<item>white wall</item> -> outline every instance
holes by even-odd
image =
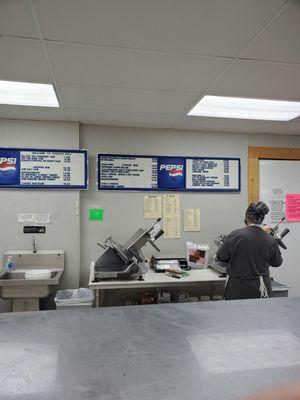
[[[31,234],[23,234],[22,225],[17,222],[17,213],[50,213],[51,223],[46,226],[46,234],[36,234],[38,249],[66,249],[66,263],[62,283],[62,287],[78,287],[79,283],[80,234],[79,223],[80,218],[75,215],[75,203],[80,201],[78,191],[41,189],[0,189],[1,226],[0,233],[0,251],[2,264],[2,251],[9,249],[31,249]],[[50,122],[14,120],[4,120],[0,121],[0,147],[60,148],[77,149],[79,145],[79,127],[77,123]]]
[[[227,233],[233,229],[243,225],[244,213],[247,206],[247,168],[248,146],[300,147],[300,136],[258,135],[207,133],[150,129],[137,129],[83,125],[80,129],[80,147],[88,149],[90,158],[90,191],[81,193],[81,283],[85,285],[88,279],[88,268],[90,261],[95,260],[102,250],[96,245],[96,241],[103,241],[107,235],[111,235],[120,242],[124,241],[139,227],[148,225],[151,221],[143,219],[143,198],[146,192],[126,192],[110,191],[100,192],[96,190],[96,152],[160,155],[235,157],[241,157],[241,193],[181,193],[181,208],[201,208],[202,228],[200,233],[182,232],[181,239],[159,239],[157,243],[163,253],[178,253],[185,254],[185,241],[189,240],[210,244],[212,251],[216,248],[213,243],[214,238],[220,233]],[[88,210],[91,205],[97,205],[104,208],[104,220],[100,222],[88,220]],[[153,252],[151,247],[144,252],[148,256]]]

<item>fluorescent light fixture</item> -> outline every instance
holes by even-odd
[[[206,95],[196,104],[188,114],[190,116],[200,116],[226,118],[251,119],[260,120],[289,121],[299,116],[300,114],[300,102],[293,101],[273,100],[264,99],[246,98],[233,97],[215,96]]]
[[[29,106],[50,107],[60,107],[52,84],[46,84],[34,83],[22,82],[8,81],[0,80],[0,104],[19,105]]]

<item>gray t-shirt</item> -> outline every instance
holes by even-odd
[[[269,266],[276,267],[280,266],[282,263],[282,258],[276,239],[258,226],[249,226],[247,227],[235,230],[227,236],[224,243],[217,252],[217,257],[222,261],[226,261],[230,264],[227,270],[228,275],[233,278],[246,278],[262,276],[265,277],[269,276]]]

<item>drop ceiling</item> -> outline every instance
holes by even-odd
[[[300,135],[300,118],[289,122],[257,121],[186,116],[187,111],[205,94],[229,96],[258,97],[300,101],[300,0],[84,0],[0,0],[0,79],[48,83],[54,84],[61,105],[60,109],[0,105],[0,118],[19,118],[44,120],[77,121],[82,123],[121,126],[162,128],[205,131],[291,134]]]

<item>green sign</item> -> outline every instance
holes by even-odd
[[[92,220],[101,220],[102,222],[103,218],[103,211],[105,210],[98,208],[100,209],[96,208],[90,208],[89,213],[89,219]]]

